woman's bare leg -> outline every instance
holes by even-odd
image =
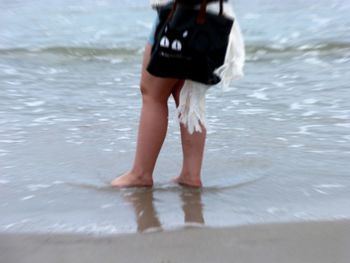
[[[188,132],[186,127],[181,122],[180,126],[181,132],[181,136],[183,155],[183,162],[182,169],[180,175],[174,178],[173,181],[182,185],[190,186],[195,187],[202,187],[201,178],[201,170],[204,153],[205,142],[206,136],[206,131],[205,127],[201,124],[202,132],[194,132],[192,135]],[[180,80],[174,88],[172,92],[177,108],[179,106],[179,100],[180,92],[184,82]]]
[[[146,70],[150,57],[151,45],[147,43],[144,53],[141,80],[142,107],[139,125],[138,135],[135,158],[133,166],[131,170],[118,177],[111,182],[112,186],[120,187],[143,186],[153,186],[153,171],[155,167],[156,161],[160,151],[166,135],[168,124],[168,99],[172,92],[174,86],[179,80],[175,79],[159,78],[152,75]]]

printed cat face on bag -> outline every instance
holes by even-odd
[[[164,48],[169,48],[173,50],[174,51],[181,51],[182,49],[182,40],[186,38],[188,36],[188,32],[186,29],[184,32],[183,30],[182,36],[176,38],[170,39],[169,40],[169,36],[165,35],[164,34],[160,41],[160,46]],[[165,34],[168,32],[168,28],[166,25],[164,32]]]
[[[162,36],[160,38],[159,45],[161,49],[160,55],[166,57],[177,58],[175,57],[181,58],[185,58],[186,49],[187,43],[186,44],[189,34],[188,30],[184,30],[180,32],[175,30],[169,30],[168,26],[165,26]]]

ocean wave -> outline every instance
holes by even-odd
[[[63,56],[69,56],[85,58],[87,57],[91,58],[96,57],[125,57],[137,55],[140,55],[142,49],[137,47],[131,48],[128,47],[106,48],[75,46],[51,46],[53,47],[33,48],[0,48],[0,55],[24,55],[29,54],[44,55],[49,54]],[[277,55],[300,54],[308,52],[318,52],[324,54],[329,54],[347,51],[350,51],[350,42],[325,42],[321,43],[307,43],[296,45],[283,45],[267,43],[246,43],[246,51],[248,55],[259,53]]]
[[[349,50],[350,52],[350,42],[324,42],[322,43],[306,43],[299,45],[283,45],[275,44],[277,45],[271,44],[273,45],[267,44],[263,44],[247,45],[246,48],[247,53],[255,53],[259,52],[274,53],[300,53],[317,51],[318,52],[328,53],[332,53],[340,51]]]
[[[0,55],[16,55],[35,54],[40,55],[50,54],[57,55],[79,57],[89,57],[110,56],[131,56],[136,54],[141,50],[137,48],[128,48],[124,47],[116,48],[106,48],[88,47],[70,46],[72,47],[66,46],[51,46],[53,47],[33,48],[12,48],[0,49]]]

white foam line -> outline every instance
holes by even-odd
[[[30,107],[35,107],[40,106],[46,104],[46,102],[44,101],[33,101],[31,102],[25,102],[26,105]]]
[[[318,189],[312,189],[315,191],[325,195],[328,195],[328,193]]]
[[[52,185],[42,184],[31,184],[26,187],[31,191],[36,191],[40,189],[48,188]]]
[[[315,185],[312,187],[321,188],[342,188],[346,187],[345,185],[337,184],[318,184],[320,185]]]
[[[34,195],[31,195],[21,198],[22,201],[28,200],[33,198],[34,197],[36,196]]]
[[[0,184],[8,184],[10,182],[7,180],[0,180]]]

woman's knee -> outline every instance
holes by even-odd
[[[156,86],[149,83],[147,83],[141,82],[140,87],[140,89],[143,101],[148,101],[162,103],[167,103],[168,99],[170,94],[168,94],[164,92],[159,91],[160,88]]]
[[[167,102],[169,97],[171,96],[173,88],[177,81],[176,79],[171,79],[159,78],[148,74],[148,75],[141,78],[140,89],[142,97],[151,100],[161,102]]]

